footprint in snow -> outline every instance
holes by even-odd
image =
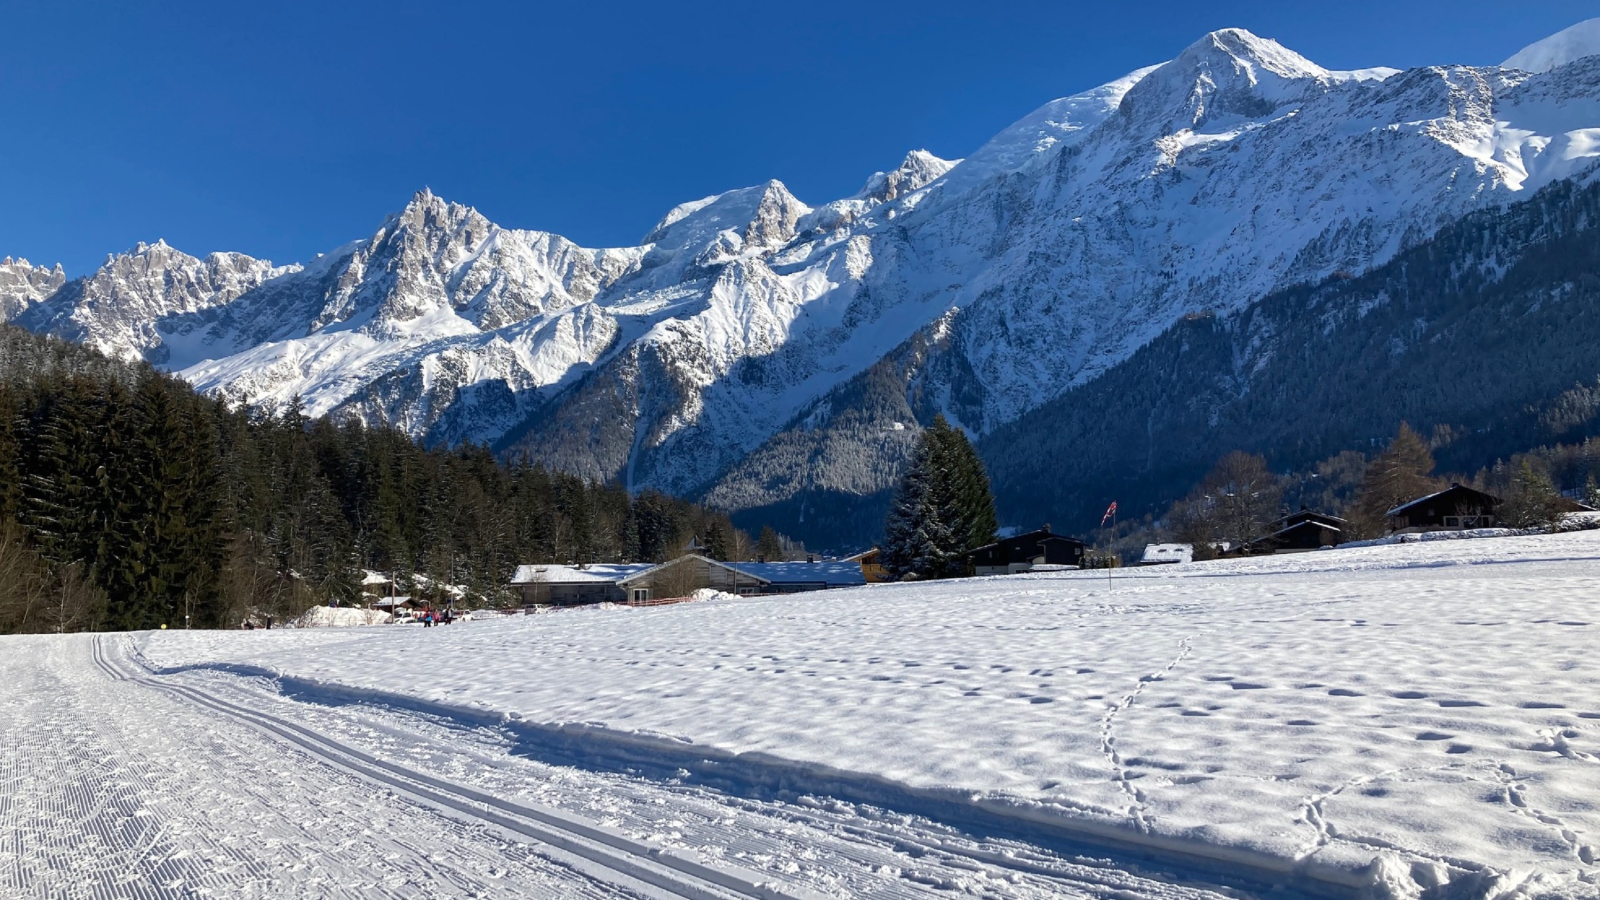
[[[1346,697],[1358,697],[1365,696],[1361,692],[1340,688],[1336,688],[1328,691],[1329,696]]]
[[[1442,699],[1437,702],[1440,707],[1449,708],[1484,707],[1488,705],[1481,702],[1470,700]]]
[[[1429,696],[1427,693],[1418,691],[1400,691],[1396,692],[1391,692],[1391,696],[1398,699],[1414,700],[1415,699],[1424,699]]]
[[[1528,701],[1518,705],[1524,709],[1566,709],[1565,705],[1557,703],[1538,701]]]
[[[1429,731],[1425,731],[1415,735],[1415,740],[1420,741],[1441,741],[1451,739],[1454,735],[1439,732]]]

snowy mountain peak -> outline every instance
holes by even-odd
[[[1169,134],[1224,120],[1261,118],[1282,107],[1322,92],[1336,80],[1332,73],[1270,39],[1261,38],[1244,29],[1233,28],[1211,32],[1130,88],[1122,100],[1121,111],[1126,122],[1142,133]]]
[[[6,256],[0,263],[0,320],[8,320],[53,294],[66,283],[66,276],[59,263],[52,267],[31,265],[27,259]]]
[[[1533,43],[1505,61],[1502,67],[1513,68],[1535,73],[1542,73],[1585,57],[1600,54],[1600,18],[1594,18],[1579,23],[1540,41]]]
[[[946,161],[925,150],[912,150],[897,168],[889,172],[877,172],[869,179],[857,196],[879,203],[889,202],[907,193],[920,189],[950,171],[960,161]]]
[[[715,243],[722,232],[731,231],[746,244],[776,246],[794,238],[796,221],[811,210],[793,196],[781,182],[774,179],[764,184],[730,191],[680,205],[669,212],[644,239],[644,243],[656,245],[662,251],[700,250]]]
[[[1258,71],[1284,78],[1319,78],[1327,76],[1326,70],[1270,38],[1262,38],[1243,28],[1227,28],[1208,33],[1185,49],[1173,62],[1179,65],[1194,65],[1198,60],[1210,63],[1224,59],[1231,61],[1242,71],[1250,75]]]

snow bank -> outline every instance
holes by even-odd
[[[317,606],[308,610],[290,624],[294,627],[306,628],[313,627],[340,627],[374,625],[388,622],[391,618],[388,612],[349,607],[333,607]]]
[[[240,665],[280,671],[286,679],[350,696],[384,697],[412,671],[434,673],[410,700],[557,734],[588,748],[737,762],[741,778],[788,771],[860,796],[939,798],[945,809],[971,808],[1046,830],[1098,836],[1239,862],[1393,896],[1415,896],[1434,883],[1452,882],[1451,896],[1476,897],[1511,889],[1592,897],[1600,842],[1600,532],[1495,539],[1421,542],[1130,570],[1066,572],[864,588],[785,597],[509,619],[496,628],[325,633],[157,633],[141,638],[152,666]]]

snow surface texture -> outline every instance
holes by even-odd
[[[1600,532],[1408,544],[1135,570],[1055,573],[689,604],[650,610],[616,608],[501,620],[437,633],[381,628],[356,632],[154,633],[141,638],[146,663],[158,667],[221,666],[277,674],[286,684],[382,700],[415,673],[428,673],[404,702],[561,729],[582,747],[620,743],[676,766],[694,757],[721,760],[724,774],[817,781],[870,796],[931,798],[1008,817],[1026,827],[1103,836],[1396,897],[1538,895],[1590,897],[1600,894],[1600,663],[1593,653],[1600,624]]]
[[[1502,66],[1538,73],[1547,72],[1557,67],[1587,57],[1600,54],[1600,18],[1594,18],[1580,23],[1525,48],[1505,61]]]
[[[302,265],[283,267],[231,253],[196,259],[158,242],[112,258],[91,277],[36,297],[52,276],[26,267],[0,275],[0,299],[21,324],[175,369],[203,389],[235,401],[278,405],[300,395],[312,414],[333,412],[394,425],[431,441],[510,441],[538,422],[533,452],[567,470],[685,494],[703,489],[802,415],[825,421],[831,391],[919,335],[939,334],[921,369],[919,393],[975,433],[985,433],[1115,364],[1189,312],[1235,310],[1284,285],[1372,267],[1470,211],[1506,204],[1554,180],[1586,174],[1600,155],[1600,66],[1581,61],[1536,74],[1488,66],[1329,71],[1270,40],[1232,28],[1206,35],[1169,61],[1038,108],[960,162],[915,150],[893,171],[872,175],[856,195],[811,207],[774,181],[679,205],[636,248],[586,249],[548,232],[506,229],[424,190],[373,234]],[[716,503],[740,509],[781,499],[792,478],[712,494]],[[885,421],[850,439],[876,446],[895,439]],[[881,472],[844,489],[867,494],[887,486]]]
[[[389,612],[352,607],[336,607],[317,606],[308,610],[291,624],[296,627],[341,627],[374,625],[388,623],[392,617]]]

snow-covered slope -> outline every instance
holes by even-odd
[[[590,250],[549,233],[506,229],[424,190],[370,237],[286,270],[233,254],[195,260],[159,244],[111,259],[96,275],[33,302],[18,322],[177,369],[203,389],[241,402],[276,403],[301,395],[310,410],[396,424],[430,441],[488,440],[589,475],[684,493],[713,487],[753,451],[790,429],[825,427],[843,386],[938,323],[939,341],[918,365],[917,408],[942,409],[974,432],[988,432],[1115,364],[1188,313],[1237,309],[1284,285],[1372,267],[1470,211],[1508,203],[1554,180],[1587,173],[1600,153],[1600,65],[1585,59],[1544,72],[1468,67],[1331,71],[1246,30],[1209,33],[1169,61],[1039,108],[958,163],[917,151],[851,196],[810,207],[775,181],[679,205],[634,248]],[[749,504],[784,493],[786,483],[747,483],[731,493]]]
[[[1600,54],[1600,17],[1579,23],[1527,47],[1505,61],[1502,67],[1519,69],[1531,72],[1542,73],[1585,57]]]

